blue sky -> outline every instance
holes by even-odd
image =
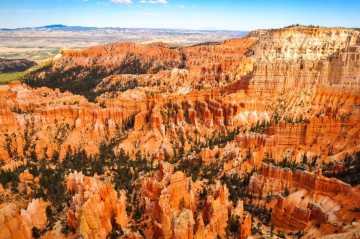
[[[249,30],[261,28],[277,28],[296,23],[326,26],[360,27],[360,0],[300,0],[296,1],[260,0],[197,0],[193,1],[187,0],[0,0],[0,28],[29,27],[56,24],[103,27],[130,27],[163,28],[210,29],[239,30]]]

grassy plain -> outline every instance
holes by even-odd
[[[10,82],[14,80],[21,80],[24,74],[24,72],[14,72],[12,73],[0,73],[0,85],[8,84]]]

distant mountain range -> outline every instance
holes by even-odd
[[[50,25],[35,27],[14,28],[1,28],[0,30],[5,31],[27,30],[45,30],[49,29],[51,30],[72,31],[87,31],[98,30],[111,29],[115,30],[136,29],[148,29],[149,31],[149,28],[131,28],[111,27],[95,27],[75,26],[69,26],[61,24],[53,24],[55,25]],[[165,28],[151,28],[154,30],[184,30],[190,30],[208,32],[223,32],[221,31],[228,32],[242,32],[246,33],[249,31],[244,31],[224,30],[219,30],[211,28],[201,29],[195,30],[197,29],[185,29]]]
[[[37,27],[33,27],[15,28],[4,28],[0,29],[1,30],[5,31],[22,30],[44,30],[49,29],[54,30],[73,31],[87,31],[101,29],[103,28],[92,27],[74,26],[68,26],[60,24],[56,24],[54,25],[49,25]]]

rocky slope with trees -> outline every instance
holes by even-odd
[[[351,29],[303,27],[299,26],[284,29],[252,31],[248,36],[219,43],[174,48],[160,43],[149,44],[117,43],[80,50],[62,50],[59,56],[29,70],[24,83],[14,82],[0,87],[0,199],[0,234],[10,238],[266,238],[319,238],[323,236],[333,237],[344,234],[350,237],[358,232],[356,223],[360,218],[359,164],[360,154],[360,32]],[[34,210],[38,211],[36,221],[27,220]]]

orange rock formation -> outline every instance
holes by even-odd
[[[5,239],[20,238],[32,238],[32,228],[35,227],[42,229],[45,227],[47,221],[46,212],[45,214],[46,205],[41,199],[37,199],[30,202],[26,210],[22,209],[19,214],[19,212],[15,205],[10,204],[3,206],[0,210],[0,229],[1,237]]]
[[[307,237],[319,237],[347,230],[344,225],[360,218],[358,213],[360,193],[359,189],[334,178],[327,178],[321,174],[321,166],[331,162],[338,173],[345,168],[344,157],[360,150],[360,32],[352,29],[291,27],[286,29],[253,31],[248,36],[219,43],[208,43],[195,46],[174,48],[162,43],[145,44],[113,43],[81,50],[61,50],[61,55],[42,68],[38,68],[28,74],[34,78],[25,80],[34,87],[45,85],[55,88],[32,88],[17,81],[0,87],[0,160],[5,162],[4,169],[12,169],[43,158],[49,159],[59,151],[59,160],[63,159],[67,152],[82,149],[89,155],[96,154],[102,142],[112,142],[111,157],[117,157],[122,151],[133,160],[138,154],[151,159],[151,170],[141,170],[132,184],[141,185],[141,189],[116,192],[111,184],[76,172],[69,175],[66,181],[67,190],[72,196],[70,208],[66,209],[66,224],[84,238],[105,238],[115,228],[123,228],[126,238],[225,238],[230,214],[240,218],[239,239],[251,236],[252,219],[257,223],[261,218],[247,211],[250,202],[272,208],[271,221],[279,229],[288,232],[304,230]],[[32,226],[43,228],[47,218],[42,216],[45,203],[38,199],[19,214],[14,205],[0,205],[0,235],[15,238],[30,238]],[[19,175],[21,193],[32,196],[30,185],[39,181],[22,168]],[[303,166],[307,171],[293,171],[263,163],[264,158],[276,163],[285,159]],[[231,203],[230,193],[246,193],[236,206]],[[103,179],[111,181],[111,167],[106,164]],[[246,179],[251,171],[250,184],[238,186],[234,181]],[[9,185],[1,185],[1,193],[7,196],[10,192]],[[136,210],[126,215],[126,198],[134,204],[127,207]],[[312,165],[301,162],[303,158],[316,159]],[[45,234],[47,238],[56,238],[56,232]],[[56,87],[83,95],[61,92]],[[156,174],[152,170],[158,164],[160,169]],[[269,224],[260,227],[269,231]],[[142,229],[137,232],[130,231],[138,227]],[[40,217],[30,222],[29,217]],[[130,168],[131,175],[137,170]],[[34,208],[40,212],[35,216]],[[210,177],[204,174],[208,169]]]
[[[72,204],[67,214],[67,223],[69,227],[73,228],[77,231],[78,235],[84,238],[105,238],[111,231],[115,223],[118,227],[127,228],[128,220],[126,212],[126,197],[124,193],[121,193],[120,197],[118,197],[117,193],[113,188],[111,184],[104,184],[95,180],[97,179],[87,177],[80,173],[75,172],[69,175],[67,179],[67,190],[72,193],[73,193]]]

